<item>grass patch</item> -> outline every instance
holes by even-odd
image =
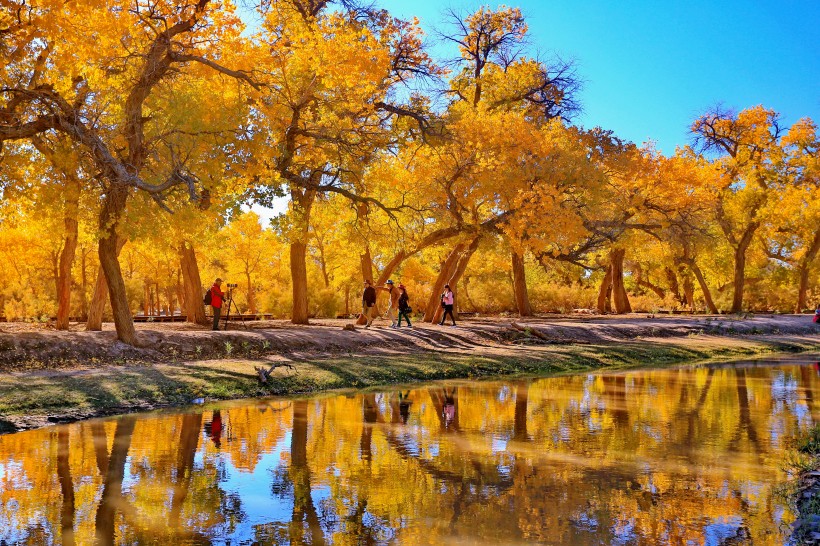
[[[68,420],[161,407],[186,405],[199,398],[215,400],[312,393],[340,388],[370,388],[392,384],[404,384],[435,380],[559,375],[595,370],[614,370],[702,363],[719,359],[734,359],[772,353],[817,350],[820,346],[812,340],[730,340],[706,336],[691,339],[622,342],[617,344],[582,345],[559,345],[530,350],[523,348],[513,356],[488,354],[424,353],[390,356],[343,356],[291,362],[295,369],[277,368],[269,385],[260,384],[253,366],[270,365],[269,361],[231,359],[162,364],[131,364],[66,371],[37,371],[0,375],[0,422],[11,423],[0,427],[0,433],[11,431],[22,421],[28,426],[37,426],[52,420]],[[819,429],[811,445],[820,448]]]

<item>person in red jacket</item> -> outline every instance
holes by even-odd
[[[218,330],[221,313],[221,310],[225,294],[221,290],[221,286],[223,282],[221,278],[217,278],[210,290],[211,294],[211,304],[213,311],[213,330]]]

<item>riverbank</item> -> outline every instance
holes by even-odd
[[[749,317],[566,317],[527,319],[472,319],[455,328],[426,325],[398,331],[383,327],[345,331],[343,321],[321,321],[309,327],[293,326],[281,321],[256,322],[246,330],[214,332],[183,324],[140,325],[141,348],[117,343],[110,325],[101,332],[60,332],[12,324],[0,326],[0,433],[99,416],[190,404],[197,399],[216,400],[301,393],[446,379],[555,374],[696,363],[777,353],[820,350],[819,331],[806,315],[770,315]],[[258,369],[271,370],[267,383],[261,382]]]

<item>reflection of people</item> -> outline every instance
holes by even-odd
[[[205,431],[214,443],[217,448],[220,448],[221,444],[222,421],[220,410],[214,410],[211,421],[205,422]]]
[[[452,321],[452,326],[456,326],[456,324],[453,313],[454,305],[454,294],[451,289],[449,284],[445,284],[444,291],[441,296],[441,304],[444,310],[441,320],[439,324],[443,325],[448,314]]]
[[[221,286],[223,282],[221,278],[217,278],[210,290],[211,294],[211,304],[213,311],[213,330],[218,330],[224,294],[221,290]]]
[[[444,397],[443,414],[445,421],[445,427],[449,427],[451,423],[455,420],[455,416],[456,412],[454,395],[455,393],[455,389],[453,389],[452,393],[448,393],[446,388],[444,392]]]
[[[376,291],[370,280],[365,280],[364,283],[365,288],[364,289],[362,299],[362,313],[366,320],[365,328],[369,328],[374,318],[375,307],[376,303]]]
[[[399,392],[399,412],[401,420],[403,424],[407,424],[409,417],[409,408],[412,402],[408,400],[410,392],[405,393]]]

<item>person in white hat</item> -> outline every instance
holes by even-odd
[[[390,301],[387,311],[387,315],[391,322],[391,328],[397,328],[398,326],[397,322],[398,316],[398,308],[399,290],[394,287],[394,281],[390,279],[386,281],[384,286],[378,288],[389,293]]]

